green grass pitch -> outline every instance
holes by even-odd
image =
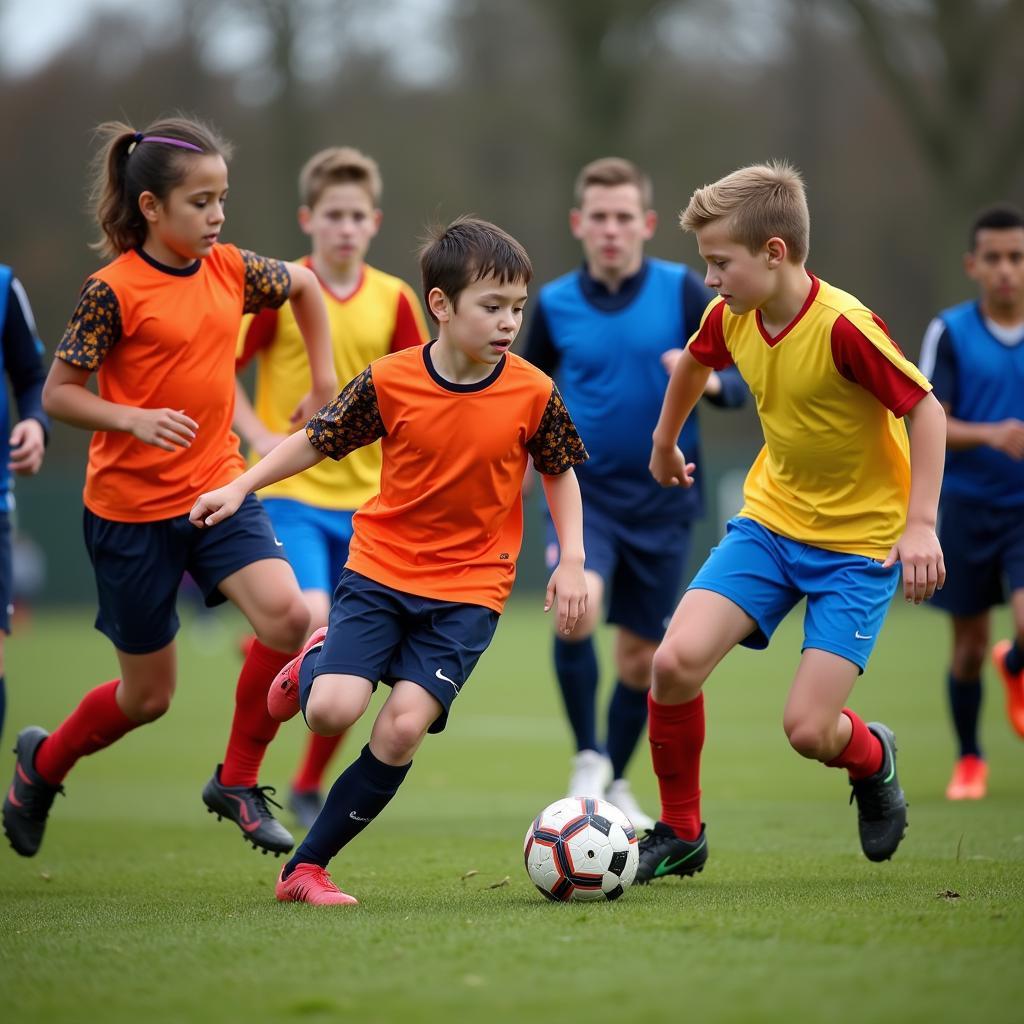
[[[334,865],[335,878],[362,900],[359,908],[323,909],[275,903],[272,885],[281,862],[253,853],[233,826],[208,816],[198,796],[225,744],[237,666],[232,640],[240,622],[222,615],[213,634],[189,621],[181,636],[180,690],[169,716],[77,766],[55,806],[41,854],[29,861],[0,849],[0,1016],[11,1022],[334,1021],[532,1021],[858,1022],[1019,1021],[1024,1017],[1024,746],[1004,720],[1001,691],[990,673],[983,734],[991,767],[990,797],[979,804],[950,804],[942,798],[953,751],[943,703],[948,626],[940,614],[897,604],[852,704],[867,717],[886,720],[898,734],[901,777],[910,802],[910,830],[894,862],[873,866],[860,855],[846,779],[791,752],[780,727],[784,696],[799,655],[800,619],[791,615],[767,652],[731,654],[707,688],[708,730],[703,781],[711,858],[703,875],[633,889],[615,904],[557,906],[543,901],[527,880],[521,857],[522,836],[533,814],[561,794],[568,775],[568,741],[549,667],[549,626],[528,594],[514,599],[443,736],[428,738],[398,799]],[[84,610],[39,616],[8,643],[9,711],[0,781],[6,786],[14,732],[29,722],[52,727],[86,688],[114,674],[112,653]],[[299,718],[285,727],[271,750],[262,780],[283,789],[305,733]],[[641,748],[630,773],[643,804],[657,808],[647,751]],[[351,755],[366,738],[369,723],[361,723],[345,749]]]

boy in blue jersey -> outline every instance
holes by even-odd
[[[960,753],[945,795],[951,800],[980,799],[986,795],[987,767],[977,733],[982,693],[982,668],[990,637],[990,609],[1010,598],[1016,638],[997,642],[991,654],[1005,685],[1009,718],[1014,729],[1024,739],[1024,213],[1002,205],[982,212],[973,225],[964,265],[967,276],[977,284],[980,297],[941,312],[929,325],[922,346],[921,364],[947,414],[947,457],[940,509],[939,535],[946,558],[949,582],[931,601],[951,614],[953,634],[952,662],[948,676],[948,697]]]
[[[42,344],[38,339],[31,309],[24,290],[10,268],[0,264],[0,369],[9,379],[18,409],[18,421],[8,435],[9,415],[7,387],[0,387],[0,734],[3,729],[6,707],[4,641],[11,628],[12,596],[12,554],[10,512],[13,508],[11,472],[28,476],[37,473],[42,463],[50,420],[42,410],[41,393],[46,374],[42,361]]]
[[[703,512],[700,489],[666,491],[659,487],[648,472],[649,440],[671,371],[712,296],[696,274],[681,265],[645,257],[644,246],[657,227],[648,175],[626,159],[604,157],[585,166],[577,179],[570,228],[584,249],[584,265],[543,287],[523,356],[555,377],[592,456],[578,473],[585,509],[584,523],[589,609],[569,637],[555,636],[554,665],[577,748],[568,795],[605,797],[625,812],[637,828],[650,828],[654,821],[640,810],[623,773],[645,727],[653,656],[675,605],[686,566],[691,522]],[[606,596],[608,621],[616,625],[615,654],[617,680],[608,710],[605,748],[597,738],[596,696],[599,674],[593,636]],[[734,368],[710,375],[704,397],[718,406],[735,407],[744,403],[748,391]],[[693,415],[683,431],[688,452],[698,450],[697,420]],[[547,558],[549,568],[558,562],[558,546],[549,522]]]

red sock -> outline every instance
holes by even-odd
[[[258,639],[254,639],[241,669],[236,690],[236,702],[230,735],[220,775],[221,784],[229,786],[253,786],[257,784],[259,770],[266,748],[276,734],[279,723],[270,717],[267,708],[267,692],[274,677],[298,652],[282,652],[266,647]]]
[[[649,736],[653,767],[658,780],[661,802],[660,820],[673,829],[679,838],[690,840],[698,838],[701,828],[699,773],[701,753],[705,737],[705,722],[703,693],[688,703],[673,705],[656,703],[652,695],[648,696],[649,719]]]
[[[848,717],[852,726],[851,738],[842,752],[834,759],[825,763],[831,767],[846,768],[851,779],[857,780],[865,778],[879,771],[883,762],[884,752],[880,741],[857,714],[848,708],[844,708],[842,713]]]
[[[344,733],[334,736],[323,736],[316,734],[310,735],[304,756],[292,784],[292,788],[299,792],[312,792],[320,790],[325,769],[335,751],[344,739]]]
[[[117,703],[115,694],[120,680],[112,680],[96,687],[87,693],[76,708],[52,734],[43,741],[37,749],[35,759],[35,770],[51,785],[59,785],[79,758],[109,746],[122,736],[141,724],[128,718]]]

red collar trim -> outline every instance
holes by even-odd
[[[769,347],[775,347],[795,328],[813,303],[820,289],[820,281],[813,274],[807,272],[812,284],[803,305],[793,320],[777,335],[773,337],[768,334],[764,326],[760,309],[755,311],[755,318],[758,329],[763,339]]]

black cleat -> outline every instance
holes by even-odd
[[[896,773],[895,757],[897,749],[893,732],[884,723],[872,722],[867,726],[880,740],[883,750],[883,762],[878,772],[864,779],[850,781],[852,789],[850,802],[857,801],[860,840],[863,852],[869,860],[877,862],[891,859],[904,836],[907,825],[907,804]]]
[[[4,831],[13,849],[22,856],[30,857],[36,854],[41,844],[49,811],[55,796],[64,792],[63,786],[49,784],[36,771],[34,766],[36,750],[49,733],[40,727],[30,726],[19,732],[14,750],[16,761],[14,777],[3,803],[2,819]]]
[[[708,852],[705,827],[702,822],[700,834],[696,840],[689,841],[679,838],[670,827],[659,821],[639,841],[639,863],[633,884],[646,884],[653,880],[670,875],[691,876],[702,871],[707,860]]]
[[[222,765],[218,764],[214,774],[203,789],[202,798],[210,813],[216,814],[218,819],[227,818],[238,825],[247,841],[265,854],[271,851],[276,856],[290,851],[294,845],[293,837],[274,817],[268,805],[281,806],[269,797],[276,790],[269,786],[225,786],[219,781]]]
[[[297,790],[292,788],[288,794],[287,805],[302,827],[308,830],[316,820],[325,802],[320,792],[316,790]]]

